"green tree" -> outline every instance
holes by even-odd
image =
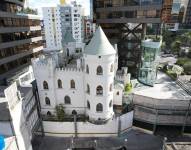
[[[127,83],[125,86],[125,90],[126,92],[130,92],[132,89],[132,84],[131,83]]]
[[[191,48],[190,48],[188,53],[188,57],[191,58]]]
[[[177,64],[181,66],[182,66],[186,63],[190,61],[191,61],[189,58],[183,57],[185,58],[178,58],[177,62],[175,63]]]
[[[60,105],[57,105],[55,109],[56,109],[56,111],[57,117],[59,121],[63,121],[64,119],[65,112],[64,111],[64,106],[62,104],[58,104]]]
[[[164,46],[165,44],[166,48],[170,48],[170,46],[174,39],[172,35],[173,35],[171,31],[165,30],[163,28],[163,35],[162,33],[164,44],[165,42]]]
[[[184,71],[186,74],[191,75],[191,61],[190,61],[188,62],[187,62],[183,65]]]
[[[182,44],[180,40],[174,40],[176,41],[172,42],[171,46],[171,50],[176,53],[179,53],[181,49],[181,46]]]

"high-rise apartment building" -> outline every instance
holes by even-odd
[[[189,0],[187,7],[186,15],[185,20],[185,25],[190,26],[191,28],[191,0]]]
[[[0,3],[0,80],[2,84],[6,84],[6,79],[10,76],[14,75],[14,73],[18,74],[18,72],[23,70],[24,68],[30,64],[31,60],[31,58],[36,56],[40,53],[43,48],[42,43],[41,29],[40,22],[40,18],[36,15],[29,15],[22,13],[24,2],[24,0],[1,0]]]
[[[93,19],[93,0],[90,0],[90,19],[94,20]]]
[[[177,30],[180,24],[184,23],[185,21],[186,13],[188,2],[188,0],[164,0],[163,3],[163,9],[161,18],[163,22],[164,22],[166,27],[168,28]]]
[[[83,38],[82,31],[83,31],[82,26],[82,7],[75,2],[73,2],[70,4],[59,5],[56,7],[47,7],[43,8],[43,15],[45,30],[46,45],[47,49],[51,50],[56,49],[62,49],[63,38],[66,33],[66,31],[70,31],[72,34],[74,39],[79,43],[83,41],[82,36]]]
[[[129,70],[133,75],[137,76],[139,66],[141,59],[141,41],[144,37],[146,33],[146,24],[156,24],[156,34],[160,30],[161,18],[161,13],[163,1],[161,0],[150,0],[148,1],[142,0],[95,0],[93,1],[94,13],[94,21],[102,26],[105,32],[111,43],[118,43],[119,63],[119,67],[128,66]]]

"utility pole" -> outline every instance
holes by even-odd
[[[188,116],[189,116],[190,107],[191,103],[191,99],[190,98],[188,108],[186,113],[185,118],[182,129],[181,134],[183,134],[185,129],[186,124]]]

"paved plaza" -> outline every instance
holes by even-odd
[[[74,148],[79,148],[83,149],[90,148],[94,148],[97,150],[116,150],[124,146],[129,150],[161,150],[162,148],[163,139],[162,137],[158,137],[150,134],[144,133],[138,130],[133,129],[125,134],[124,134],[120,137],[97,138],[77,138],[73,139],[73,145],[72,142],[72,138],[51,137],[46,137],[37,139],[35,143],[35,147],[34,150],[66,150],[73,147]]]

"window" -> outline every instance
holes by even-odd
[[[103,75],[103,70],[101,66],[98,66],[97,69],[97,75]]]
[[[86,65],[86,73],[89,74],[89,67],[90,66]]]
[[[71,104],[71,100],[69,96],[65,96],[64,101],[65,104]]]
[[[59,78],[57,82],[58,84],[58,88],[62,88],[62,82]]]
[[[48,84],[45,80],[43,83],[43,89],[49,89]]]
[[[98,112],[102,112],[103,110],[103,106],[100,102],[98,105],[97,103],[96,110]]]
[[[90,94],[90,87],[88,83],[87,86],[87,93]]]
[[[87,103],[87,108],[90,109],[90,104],[88,100]]]
[[[45,99],[45,103],[46,105],[50,105],[50,100],[47,96]]]
[[[73,110],[72,113],[72,115],[77,115],[77,111],[75,110]]]
[[[117,91],[116,95],[119,95],[119,91]]]
[[[50,111],[48,111],[47,114],[49,116],[51,116],[52,115]]]
[[[75,81],[73,80],[71,80],[70,85],[72,89],[75,89]]]
[[[111,83],[110,85],[110,91],[114,90],[113,89],[113,85]]]
[[[109,104],[109,107],[112,107],[112,99]]]
[[[103,95],[103,90],[102,86],[98,86],[96,89],[96,94],[99,95]]]
[[[113,63],[110,68],[110,72],[113,72],[113,67],[114,69],[113,65]]]

